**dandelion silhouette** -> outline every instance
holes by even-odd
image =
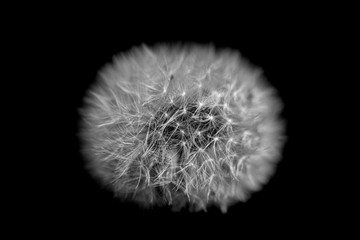
[[[236,54],[224,50],[216,52],[210,47],[191,46],[171,47],[161,45],[153,48],[146,47],[133,49],[127,56],[119,57],[110,65],[101,71],[99,81],[90,89],[81,112],[82,118],[80,134],[83,144],[83,152],[86,157],[88,168],[93,176],[112,189],[119,198],[129,198],[143,206],[169,204],[178,210],[188,202],[197,208],[205,210],[211,203],[220,206],[222,211],[226,212],[229,205],[237,201],[247,201],[250,192],[257,191],[271,176],[274,171],[276,161],[280,159],[281,149],[285,139],[283,132],[284,122],[279,119],[278,115],[281,109],[281,102],[276,96],[276,91],[267,84],[259,71],[248,64]]]

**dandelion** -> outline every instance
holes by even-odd
[[[80,132],[81,139],[84,143],[83,148],[91,174],[109,187],[120,198],[131,199],[144,206],[166,204],[178,209],[189,202],[197,209],[206,210],[207,206],[214,204],[220,207],[224,213],[233,202],[247,200],[250,193],[258,190],[270,177],[275,167],[276,160],[280,160],[281,149],[285,139],[284,132],[284,122],[279,119],[278,114],[281,109],[281,102],[275,91],[256,70],[237,55],[224,51],[215,51],[210,47],[193,46],[189,47],[168,47],[162,45],[156,48],[136,48],[127,55],[115,59],[114,63],[101,71],[100,78],[87,95],[81,112],[83,119]]]

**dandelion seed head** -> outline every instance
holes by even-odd
[[[176,48],[164,46],[137,48],[125,57],[116,58],[114,63],[101,72],[100,84],[95,84],[85,99],[83,112],[84,123],[81,134],[87,159],[93,176],[102,180],[105,185],[109,185],[119,198],[130,198],[146,206],[159,203],[172,205],[176,208],[188,201],[205,210],[208,205],[214,204],[220,206],[224,213],[230,204],[230,199],[245,201],[251,192],[258,190],[270,176],[271,168],[260,167],[279,159],[281,148],[284,142],[283,126],[277,117],[281,104],[275,94],[270,95],[271,89],[264,88],[264,79],[259,75],[235,53],[231,54],[227,51],[215,51],[212,47],[196,46]]]

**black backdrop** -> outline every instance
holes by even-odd
[[[308,208],[314,192],[307,187],[310,172],[304,162],[307,156],[301,150],[304,143],[300,137],[309,121],[306,114],[302,114],[306,100],[303,87],[301,86],[306,76],[305,69],[311,68],[306,62],[310,40],[310,36],[301,31],[300,25],[276,24],[263,23],[252,27],[245,27],[246,23],[231,25],[217,24],[193,26],[186,22],[177,26],[161,28],[142,24],[111,26],[94,22],[89,23],[80,19],[77,23],[57,24],[53,25],[51,30],[39,42],[45,50],[43,65],[49,79],[41,84],[46,97],[41,101],[49,113],[47,116],[51,119],[47,138],[44,142],[44,151],[48,152],[38,186],[42,196],[37,202],[36,212],[42,214],[47,226],[56,226],[60,229],[72,227],[90,231],[101,226],[121,235],[129,231],[133,234],[151,234],[144,229],[157,231],[170,231],[175,234],[182,234],[195,229],[204,229],[207,233],[224,231],[230,234],[256,228],[256,224],[268,225],[272,231],[287,228],[297,227],[303,218],[311,219],[312,214],[308,214]],[[106,63],[110,63],[114,55],[143,43],[179,42],[213,43],[216,48],[228,47],[238,51],[255,65],[261,67],[266,78],[278,91],[280,97],[285,104],[281,117],[287,121],[286,135],[288,139],[285,145],[282,158],[277,167],[276,173],[261,191],[253,194],[251,199],[246,203],[239,203],[228,209],[228,213],[224,215],[215,207],[208,209],[208,213],[188,213],[184,211],[173,213],[168,209],[141,210],[135,205],[119,202],[112,194],[98,185],[90,176],[84,168],[84,160],[80,153],[80,143],[77,137],[79,116],[78,110],[82,105],[83,96],[97,77],[97,73]],[[310,203],[315,210],[318,203]]]

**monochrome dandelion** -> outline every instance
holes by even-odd
[[[180,209],[188,203],[196,210],[204,210],[211,205],[219,206],[224,214],[231,204],[249,199],[252,192],[259,191],[269,180],[274,173],[286,138],[284,120],[280,118],[282,103],[275,89],[266,80],[261,70],[242,58],[237,51],[229,49],[217,49],[211,45],[173,45],[161,44],[153,47],[145,46],[137,47],[116,57],[113,62],[100,70],[98,79],[90,88],[84,98],[84,104],[80,111],[82,118],[79,133],[82,143],[82,151],[86,161],[86,166],[92,176],[113,191],[118,198],[130,200],[142,206],[171,205],[176,210]]]

